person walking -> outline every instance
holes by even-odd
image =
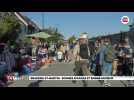
[[[100,62],[100,56],[101,48],[102,48],[104,44],[103,43],[103,39],[99,39],[98,41],[98,45],[100,46],[96,47],[97,51],[96,49],[96,57],[95,61],[96,65],[95,71],[95,75],[100,76],[102,75],[102,72]]]
[[[116,58],[114,49],[113,48],[111,44],[111,42],[109,38],[105,38],[104,43],[105,44],[101,47],[100,54],[100,58],[99,63],[102,69],[101,68],[102,76],[111,76],[112,74],[112,64],[114,59]],[[111,86],[110,82],[109,82],[106,80],[104,80],[104,86]]]
[[[65,50],[65,62],[69,62],[71,60],[69,51],[69,47],[68,43],[66,43],[64,44]]]
[[[2,59],[1,60],[5,62],[7,66],[7,69],[9,73],[12,72],[12,71],[16,64],[15,60],[15,56],[9,51],[9,46],[6,44],[2,53]]]
[[[123,41],[121,46],[119,48],[119,52],[118,57],[121,64],[118,69],[118,75],[122,76],[123,75],[128,76],[132,75],[132,49],[129,43],[129,41],[127,37],[126,36],[125,41]]]
[[[89,65],[89,59],[90,53],[88,45],[88,38],[87,34],[81,34],[78,42],[74,49],[74,53],[73,51],[75,59],[75,63],[74,74],[80,76],[86,76],[90,75],[90,72],[88,67]],[[87,81],[85,80],[83,80],[84,86],[85,88],[87,85]],[[76,81],[72,81],[75,83],[76,83]]]
[[[60,52],[61,50],[63,57],[62,55],[62,60],[66,61],[65,60],[65,46],[62,44],[60,47]]]

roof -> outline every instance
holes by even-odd
[[[27,21],[29,25],[31,25],[37,29],[40,29],[31,19],[26,16],[23,16],[23,17],[26,21],[26,23]]]
[[[36,25],[36,23],[34,23],[31,19],[26,16],[24,16],[20,13],[18,12],[13,13],[26,25],[31,25],[35,28],[39,30],[41,29]]]
[[[28,23],[20,13],[16,12],[14,12],[14,14],[24,25],[28,26]]]

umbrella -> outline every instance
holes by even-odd
[[[50,37],[50,35],[45,32],[37,32],[39,33],[35,33],[30,35],[25,35],[28,37],[33,37],[37,38],[46,39]]]

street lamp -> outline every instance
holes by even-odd
[[[42,12],[42,29],[44,29],[44,12]]]

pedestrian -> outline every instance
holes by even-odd
[[[62,52],[62,60],[65,60],[65,46],[62,44],[60,47],[60,51],[58,52]]]
[[[95,63],[96,67],[95,68],[95,75],[100,76],[101,76],[102,72],[101,69],[100,60],[100,56],[101,46],[102,48],[104,44],[103,43],[103,39],[98,38],[100,39],[96,40],[98,41],[98,47],[96,47],[95,58]]]
[[[63,58],[63,51],[62,51],[59,49],[57,53],[57,58],[59,62],[62,62]]]
[[[5,44],[1,43],[0,44],[0,86],[2,82],[3,83],[4,76],[5,74],[8,69],[7,62],[6,64],[4,51]]]
[[[74,74],[80,76],[86,76],[90,75],[90,72],[88,68],[89,64],[89,60],[90,52],[88,45],[88,38],[87,34],[81,34],[78,42],[74,49],[75,64],[74,73]],[[87,86],[87,81],[85,80],[83,80],[84,86]]]
[[[54,57],[55,53],[54,55],[55,51],[55,47],[53,43],[52,43],[49,48],[50,53],[51,57]]]
[[[113,61],[116,57],[115,56],[115,52],[111,44],[111,42],[109,38],[105,38],[104,43],[105,44],[101,47],[100,52],[100,59],[99,64],[100,64],[102,68],[101,73],[102,71],[102,76],[111,76],[112,74],[112,65]],[[106,80],[104,80],[104,86],[111,86],[110,82],[109,82]]]
[[[32,57],[35,57],[36,56],[36,52],[37,44],[36,46],[37,42],[35,37],[33,37],[32,40]]]
[[[123,75],[128,76],[132,75],[132,49],[130,45],[127,37],[126,36],[125,41],[122,42],[122,45],[120,45],[119,50],[118,57],[120,64],[120,66],[118,66],[118,75],[122,76]]]
[[[65,50],[65,55],[64,53],[65,57],[65,62],[68,62],[72,59],[69,59],[69,48],[68,43],[66,43],[64,44]]]

